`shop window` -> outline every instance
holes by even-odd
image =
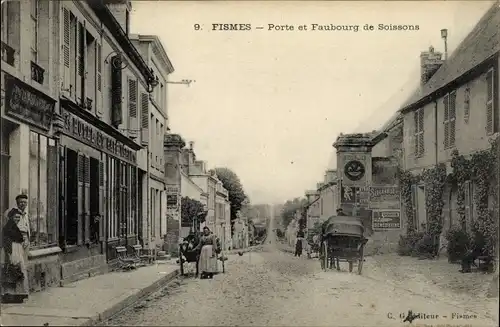
[[[55,145],[55,141],[35,132],[30,132],[29,159],[29,211],[31,235],[30,241],[32,246],[37,247],[50,245],[56,243],[57,213],[56,214],[57,202],[57,178],[47,178],[56,174],[56,167],[57,149]]]
[[[108,166],[108,199],[109,204],[108,207],[108,215],[109,219],[108,230],[108,234],[110,238],[117,238],[118,224],[118,216],[116,210],[117,208],[116,189],[115,159],[109,157]]]
[[[137,172],[136,168],[131,167],[130,178],[130,217],[129,230],[130,230],[129,234],[131,234],[136,235],[137,233],[137,223],[136,225],[137,219]]]

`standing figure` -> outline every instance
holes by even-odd
[[[221,248],[220,243],[217,237],[211,232],[209,228],[205,226],[203,229],[203,234],[200,239],[200,241],[195,249],[200,251],[199,262],[199,270],[201,274],[200,276],[202,279],[207,278],[213,278],[213,276],[217,271],[217,254],[221,252]]]
[[[7,302],[22,303],[24,299],[28,297],[29,290],[27,270],[26,271],[27,255],[27,250],[29,242],[20,228],[19,225],[22,219],[22,213],[19,209],[15,208],[9,211],[7,215],[7,221],[2,230],[2,278],[2,302]]]
[[[304,232],[301,230],[300,229],[297,233],[297,238],[295,248],[295,256],[296,256],[300,257],[302,253],[303,247]]]

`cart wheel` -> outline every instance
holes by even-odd
[[[364,258],[364,251],[363,247],[361,247],[360,252],[360,257],[358,263],[358,274],[361,275],[363,266]]]
[[[353,261],[349,261],[349,272],[352,273],[353,269],[353,265],[354,265]]]
[[[179,259],[180,271],[180,275],[183,276],[184,276],[184,268],[183,261],[182,256],[183,258],[182,252],[179,246]]]
[[[322,266],[323,270],[327,271],[329,263],[329,259],[328,248],[325,242],[323,242],[322,245],[323,251]]]

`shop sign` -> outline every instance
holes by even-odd
[[[366,186],[367,181],[367,177],[371,172],[368,168],[368,156],[364,154],[342,154],[340,162],[342,174],[342,181],[344,185],[353,186]]]
[[[390,185],[385,186],[370,186],[370,199],[369,201],[370,209],[400,209],[401,205],[400,200],[400,190],[398,186]]]
[[[25,122],[49,131],[55,108],[56,101],[50,97],[18,79],[8,74],[5,74],[5,113],[10,116],[14,117]]]
[[[179,194],[180,192],[179,187],[175,186],[167,186],[166,189],[166,193],[169,194]]]
[[[178,207],[178,195],[176,194],[167,194],[167,208],[171,208],[173,209]]]
[[[368,207],[369,201],[369,187],[358,187],[346,186],[342,181],[341,190],[341,204],[356,204],[362,207]]]
[[[372,226],[373,230],[392,230],[401,228],[401,215],[400,210],[372,210]]]
[[[119,158],[130,163],[135,164],[137,163],[137,159],[136,152],[117,140],[101,131],[95,127],[62,108],[61,107],[61,112],[64,122],[63,132],[68,135],[75,138],[81,142]]]

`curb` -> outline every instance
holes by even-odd
[[[110,308],[107,309],[103,312],[97,314],[93,317],[80,324],[80,326],[95,326],[111,318],[123,310],[138,302],[138,301],[154,292],[160,288],[174,280],[180,274],[180,270],[176,269],[150,285],[129,296],[121,301],[115,304]]]

